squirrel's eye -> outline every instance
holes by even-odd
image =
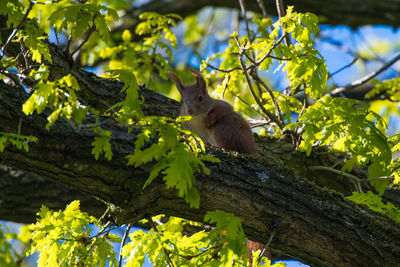
[[[203,99],[201,95],[198,97],[199,102],[200,101],[202,101],[202,99]]]

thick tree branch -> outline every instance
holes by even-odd
[[[324,24],[337,25],[347,25],[351,27],[357,27],[363,25],[380,24],[398,26],[400,23],[400,0],[384,0],[382,1],[368,0],[363,1],[361,6],[359,1],[334,0],[324,2],[322,6],[320,1],[296,0],[285,0],[286,6],[295,6],[296,11],[305,13],[308,12],[314,13],[320,16],[320,22]],[[212,0],[184,1],[179,1],[179,3],[170,4],[167,0],[153,0],[147,4],[137,9],[137,8],[127,12],[126,18],[132,20],[132,15],[140,13],[142,11],[154,11],[164,13],[177,13],[184,17],[192,14],[204,7],[210,6],[219,7],[226,7],[240,9],[238,1]],[[277,12],[275,4],[272,1],[268,2],[264,0],[265,6],[265,12],[273,16],[277,17]],[[246,1],[246,9],[249,11],[262,12],[257,1]]]
[[[85,193],[108,204],[108,218],[119,224],[131,222],[156,214],[162,213],[201,221],[206,211],[218,209],[234,213],[242,219],[246,234],[250,239],[264,243],[274,230],[277,233],[269,246],[271,253],[277,257],[295,258],[312,265],[325,266],[355,266],[395,264],[400,256],[400,231],[398,225],[390,219],[359,206],[346,199],[342,195],[321,187],[302,179],[308,177],[319,177],[314,173],[310,176],[306,168],[310,161],[322,161],[323,157],[306,158],[302,153],[293,154],[290,145],[270,139],[257,140],[262,154],[258,160],[214,151],[209,151],[222,159],[221,164],[207,164],[211,171],[211,176],[197,175],[197,184],[201,197],[200,209],[191,209],[177,196],[175,191],[166,189],[160,178],[143,191],[142,187],[151,169],[151,164],[137,168],[127,167],[124,156],[132,151],[137,132],[127,134],[123,129],[113,128],[113,138],[112,142],[114,157],[112,161],[101,159],[96,161],[91,154],[91,144],[94,135],[87,129],[74,129],[67,121],[61,120],[48,132],[43,128],[46,122],[45,115],[23,116],[20,108],[27,95],[23,90],[0,83],[0,123],[3,131],[17,131],[19,118],[22,118],[21,134],[38,136],[39,142],[32,144],[28,153],[9,147],[0,156],[2,164],[20,170],[33,173],[52,183],[60,183]],[[0,209],[0,217],[17,221],[17,215],[13,219],[9,210]],[[314,181],[320,183],[319,179],[335,180],[324,174]],[[14,200],[2,198],[1,208],[7,203]],[[146,99],[145,105],[160,105]],[[168,109],[168,105],[164,103],[160,106]],[[177,108],[175,104],[169,106],[170,109]],[[21,184],[20,178],[15,179]]]
[[[106,207],[104,203],[72,188],[58,182],[50,181],[30,173],[8,167],[4,165],[0,165],[0,220],[14,221],[21,223],[32,223],[42,204],[50,208],[58,210],[63,208],[73,200],[77,199],[81,200],[81,209],[99,218],[103,213]]]

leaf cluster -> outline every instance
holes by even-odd
[[[29,115],[36,111],[38,114],[42,113],[45,108],[51,108],[52,112],[47,118],[48,122],[45,127],[48,129],[56,122],[59,117],[64,117],[71,120],[72,119],[78,124],[82,123],[88,111],[88,107],[83,107],[79,102],[76,93],[77,90],[79,90],[79,86],[75,78],[70,74],[54,81],[48,81],[48,69],[44,64],[37,70],[33,70],[30,74],[31,77],[39,81],[33,86],[34,91],[29,98],[24,104],[22,108],[23,112],[27,115]]]
[[[23,149],[24,151],[29,152],[29,144],[33,142],[37,142],[38,140],[36,137],[32,136],[26,136],[18,134],[10,133],[0,132],[0,152],[3,152],[8,145],[10,144],[21,150]]]
[[[137,25],[135,33],[139,35],[143,35],[143,40],[139,42],[134,42],[132,34],[129,30],[125,30],[122,34],[123,43],[115,46],[107,46],[100,50],[100,56],[105,59],[109,60],[106,70],[113,72],[122,70],[131,72],[135,76],[138,84],[149,83],[154,73],[165,79],[167,78],[165,73],[170,69],[169,63],[173,60],[172,48],[177,48],[177,40],[170,27],[176,25],[177,21],[181,19],[179,16],[172,14],[162,15],[152,12],[145,12],[139,16],[142,22]],[[168,60],[163,56],[167,55]]]
[[[146,255],[151,262],[157,266],[167,266],[168,262],[178,266],[247,266],[248,262],[246,247],[246,241],[240,220],[232,214],[219,210],[207,213],[204,220],[216,226],[215,228],[210,231],[201,230],[193,234],[184,233],[187,225],[201,227],[201,224],[174,217],[170,217],[166,223],[160,223],[162,216],[153,217],[153,221],[160,222],[156,228],[149,232],[141,231],[137,231],[129,235],[132,241],[124,246],[122,254],[127,258],[126,266],[142,266]],[[281,263],[277,263],[272,265],[270,261],[263,257],[261,262],[256,261],[261,252],[259,249],[255,254],[254,266],[273,266],[279,267],[285,265]]]
[[[400,84],[400,78],[394,78],[392,79],[386,80],[382,82],[381,82],[377,80],[372,80],[372,84],[374,84],[375,85],[373,89],[366,94],[366,98],[368,99],[383,93],[392,101],[399,101],[400,99],[400,90],[399,92]]]
[[[176,266],[247,266],[248,261],[245,243],[246,241],[240,220],[232,214],[219,210],[207,213],[204,220],[215,226],[211,231],[201,230],[194,233],[189,232],[185,229],[201,228],[202,224],[195,222],[170,216],[167,221],[162,223],[164,215],[156,216],[150,219],[153,223],[153,229],[149,231],[140,230],[132,232],[129,236],[131,241],[126,244],[122,243],[121,256],[125,266],[143,266],[146,258],[157,266],[167,266],[172,263]],[[92,233],[94,228],[90,225],[100,227],[96,219],[79,210],[79,201],[73,201],[62,211],[53,211],[43,206],[38,214],[38,218],[35,224],[23,226],[18,238],[28,245],[26,255],[39,252],[38,266],[69,266],[73,265],[82,266],[118,266],[112,243],[121,242],[121,238],[111,233],[112,227],[104,226],[98,233]],[[281,263],[272,264],[269,260],[264,257],[259,262],[260,249],[254,253],[254,266],[271,266],[280,267],[285,265]],[[0,243],[5,251],[4,259],[10,262],[11,248],[9,243],[3,244],[5,237],[0,230]],[[142,223],[149,222],[145,218]],[[158,225],[154,226],[154,220]],[[0,257],[0,262],[4,258]]]
[[[14,248],[12,242],[13,241],[17,239],[16,234],[12,233],[6,233],[3,231],[3,227],[0,223],[0,266],[15,267],[20,266],[18,262],[19,261],[21,260],[21,257]]]
[[[74,201],[66,207],[64,211],[51,211],[47,207],[43,206],[37,214],[39,217],[35,224],[24,226],[18,238],[25,242],[31,241],[28,245],[26,253],[28,255],[39,252],[38,266],[104,266],[108,263],[114,266],[118,266],[116,255],[111,242],[122,242],[118,236],[106,232],[102,232],[91,236],[92,229],[90,223],[98,226],[97,219],[79,210],[79,201]]]
[[[154,160],[156,161],[144,186],[148,186],[154,179],[161,175],[166,183],[167,188],[177,188],[179,197],[184,197],[187,203],[194,207],[198,207],[200,200],[198,192],[195,186],[194,172],[202,172],[209,175],[210,171],[205,166],[203,161],[219,162],[219,160],[209,155],[205,155],[205,148],[203,143],[199,138],[190,137],[183,143],[183,134],[192,134],[191,132],[184,130],[180,124],[168,118],[158,117],[146,117],[139,122],[139,125],[143,125],[144,129],[137,137],[134,154],[127,156],[128,161],[128,165],[133,165],[136,167]],[[150,141],[157,139],[150,147],[145,147]],[[179,122],[190,119],[183,117]]]
[[[315,144],[322,145],[331,145],[334,151],[351,152],[351,159],[347,160],[342,170],[352,171],[354,164],[367,165],[370,177],[378,177],[383,175],[387,175],[387,168],[392,159],[387,137],[380,129],[386,127],[384,120],[377,114],[370,110],[368,105],[363,102],[355,100],[325,96],[320,99],[312,106],[306,109],[303,114],[299,117],[298,122],[288,125],[287,128],[293,130],[297,127],[301,128],[303,140],[299,148],[310,155],[312,149]],[[375,182],[381,183],[379,187],[381,191],[388,185],[387,182]]]

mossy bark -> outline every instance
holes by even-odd
[[[0,119],[1,131],[14,132],[20,127],[21,134],[37,136],[39,141],[30,145],[30,152],[25,152],[9,146],[0,155],[0,161],[3,166],[0,187],[0,218],[14,221],[29,222],[34,220],[34,214],[42,202],[54,208],[63,208],[66,202],[81,198],[83,208],[97,217],[105,211],[105,205],[109,206],[107,218],[118,224],[137,221],[148,216],[161,213],[201,221],[207,211],[218,209],[233,213],[241,218],[247,236],[254,241],[265,243],[271,233],[277,231],[270,245],[271,254],[278,258],[293,258],[314,266],[361,266],[374,265],[379,266],[398,264],[400,257],[400,234],[399,225],[390,219],[346,199],[342,194],[349,194],[353,187],[352,183],[339,177],[329,176],[322,172],[307,172],[307,166],[330,163],[336,158],[328,153],[307,157],[301,152],[294,153],[290,142],[268,138],[256,138],[261,153],[258,159],[211,149],[208,151],[221,159],[221,164],[208,164],[212,174],[208,176],[198,174],[196,179],[201,198],[200,209],[192,209],[172,190],[167,190],[160,178],[142,191],[143,185],[153,164],[135,168],[126,166],[125,156],[132,151],[137,132],[128,133],[124,130],[107,124],[103,127],[112,127],[113,133],[112,144],[114,156],[112,161],[101,159],[96,161],[91,153],[91,145],[94,136],[90,130],[73,128],[67,120],[60,120],[49,131],[45,130],[46,113],[27,117],[21,113],[21,106],[27,96],[23,89],[0,82]],[[153,92],[142,89],[141,93],[145,96],[145,109],[148,114],[165,110],[164,114],[172,114],[169,110],[179,110],[178,104]],[[82,72],[86,84],[96,83],[104,86],[111,82]],[[120,83],[115,82],[108,90],[119,90]],[[102,90],[107,92],[107,86]]]

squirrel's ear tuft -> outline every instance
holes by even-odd
[[[196,80],[196,84],[198,88],[202,91],[204,95],[208,95],[207,89],[206,86],[206,82],[201,74],[196,70],[190,67],[187,68],[192,72],[192,73]]]
[[[180,80],[176,74],[171,72],[168,72],[166,73],[169,79],[173,82],[174,82],[179,92],[182,93],[184,91],[184,87]]]

